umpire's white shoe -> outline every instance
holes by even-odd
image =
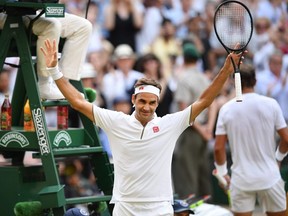
[[[38,83],[40,97],[41,99],[52,100],[56,100],[65,99],[65,98],[53,80],[49,80],[49,81],[42,83]]]

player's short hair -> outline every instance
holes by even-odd
[[[161,84],[157,81],[153,79],[146,78],[142,78],[140,79],[135,83],[134,88],[136,88],[143,85],[150,85],[155,87],[159,89],[161,93],[162,88]]]
[[[240,68],[241,82],[242,88],[253,88],[255,86],[256,82],[256,78],[255,69],[252,65],[248,64],[241,64]]]

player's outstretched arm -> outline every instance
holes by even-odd
[[[82,113],[94,122],[94,120],[92,108],[92,104],[86,101],[81,93],[72,85],[71,85],[69,81],[64,78],[62,73],[60,72],[58,68],[58,64],[57,49],[55,39],[51,44],[51,40],[46,40],[45,43],[45,47],[41,47],[42,52],[45,57],[47,69],[54,80],[57,86],[64,96],[69,102],[72,107],[76,110]]]
[[[241,59],[241,53],[235,54],[237,53],[232,52],[227,56],[224,64],[220,71],[214,79],[210,85],[194,103],[192,104],[191,109],[190,122],[193,122],[196,117],[206,108],[211,105],[213,101],[219,94],[226,81],[230,75],[234,73],[234,69],[233,64],[231,60],[231,58],[236,62],[242,62]]]
[[[227,141],[228,143],[227,135],[216,135],[214,149],[214,164],[216,168],[213,172],[215,171],[214,175],[219,177],[219,179],[221,179],[223,180],[219,182],[221,186],[224,190],[227,190],[229,188],[230,180],[229,176],[228,175],[227,162],[226,147]]]

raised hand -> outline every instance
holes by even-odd
[[[45,57],[45,60],[47,68],[52,68],[56,66],[57,66],[58,62],[58,58],[57,54],[58,54],[56,45],[56,41],[54,39],[52,43],[51,42],[48,38],[46,41],[45,39],[45,48],[42,47],[40,48]]]
[[[245,50],[241,52],[232,52],[227,56],[224,66],[227,70],[231,72],[235,72],[235,68],[236,69],[238,64],[242,64],[242,60],[244,59],[244,55],[249,51]],[[234,48],[235,50],[239,49],[240,45],[240,43],[237,43]],[[234,65],[233,66],[233,61],[236,64]]]
[[[226,59],[223,67],[224,68],[231,73],[234,72],[237,67],[239,61],[239,65],[243,64],[242,63],[242,59],[243,61],[244,57],[241,52],[239,53],[238,53],[233,52],[229,54]],[[244,54],[248,51],[246,50],[242,52],[244,52]],[[235,64],[235,69],[233,63],[233,61]]]

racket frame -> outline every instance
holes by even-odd
[[[231,60],[234,68],[234,74],[236,101],[238,102],[242,102],[243,100],[242,93],[241,78],[240,73],[240,69],[239,69],[242,57],[244,53],[243,51],[245,50],[249,43],[252,37],[254,28],[253,23],[253,18],[250,11],[247,6],[243,3],[235,0],[230,0],[228,1],[222,2],[222,3],[218,5],[215,11],[214,16],[214,29],[216,36],[218,40],[227,52],[229,54],[231,53],[229,52],[241,53],[240,59],[237,65],[237,67],[231,56]],[[216,18],[215,20],[216,15],[223,5],[227,4],[231,4],[229,3],[234,3],[239,4],[247,11],[251,21],[250,23],[251,25],[251,30],[249,38],[245,45],[242,48],[238,49],[228,48],[222,41],[217,31],[216,24]]]

